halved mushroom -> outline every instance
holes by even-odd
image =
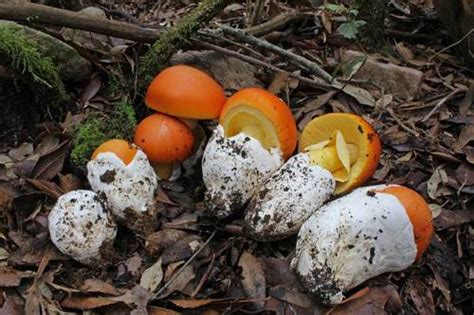
[[[228,99],[222,111],[220,118],[220,125],[216,129],[213,136],[208,143],[204,152],[202,166],[204,183],[207,189],[205,197],[207,206],[211,214],[220,218],[226,217],[242,209],[264,180],[280,167],[284,160],[290,156],[296,147],[296,125],[290,109],[283,101],[274,95],[262,89],[256,88],[247,88],[238,92]]]
[[[268,179],[262,183],[258,193],[254,195],[247,209],[245,219],[245,230],[249,236],[262,240],[270,240],[281,239],[296,234],[303,223],[309,216],[320,208],[335,193],[341,193],[362,184],[371,177],[377,166],[381,150],[379,138],[371,126],[360,117],[352,114],[338,113],[333,113],[318,117],[309,122],[303,131],[300,140],[300,153],[290,159]]]
[[[344,298],[344,293],[367,280],[383,273],[404,270],[420,257],[429,244],[433,230],[431,212],[427,204],[419,194],[406,187],[394,185],[379,185],[359,188],[348,194],[325,205],[311,216],[303,225],[298,235],[295,257],[292,262],[292,267],[299,276],[304,286],[310,291],[317,294],[324,303],[333,304],[341,302]]]
[[[102,146],[98,148],[99,151],[87,165],[88,173],[87,177],[91,187],[107,205],[118,222],[123,224],[133,230],[145,234],[152,232],[157,226],[157,216],[159,209],[155,200],[155,194],[157,187],[157,177],[145,154],[135,146],[131,144],[126,145],[132,149],[125,152],[127,159],[123,159],[124,148],[120,146]],[[133,151],[135,153],[131,161],[127,164],[126,162]]]

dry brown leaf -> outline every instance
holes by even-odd
[[[180,240],[175,242],[164,249],[162,254],[163,264],[164,265],[179,261],[184,260],[190,257],[198,250],[202,247],[203,243],[201,238],[197,235],[190,235]],[[199,255],[199,257],[204,257],[209,254],[209,250],[205,248]]]
[[[474,185],[474,166],[463,163],[457,168],[455,172],[455,176],[458,182],[462,185]]]
[[[257,258],[246,251],[244,251],[241,256],[239,260],[238,265],[242,270],[242,278],[241,282],[247,297],[258,299],[256,300],[255,305],[261,308],[265,305],[266,289],[266,282],[264,273],[261,265]]]
[[[290,78],[290,73],[288,72],[280,72],[276,74],[275,75],[271,83],[267,89],[270,93],[277,94],[285,87],[288,82],[289,76]]]
[[[453,150],[458,153],[462,153],[462,150],[469,142],[474,140],[474,124],[471,124],[467,125],[462,129],[457,141],[453,147]]]
[[[33,154],[33,144],[31,143],[23,143],[18,147],[10,150],[8,154],[13,160],[17,161],[21,161],[25,159],[29,155]]]
[[[148,315],[179,315],[182,314],[173,310],[159,307],[149,306],[148,305],[147,310]]]
[[[54,199],[56,199],[60,197],[64,193],[59,186],[52,182],[46,180],[34,179],[28,179],[26,180],[36,188],[45,193]]]
[[[17,287],[20,283],[23,278],[31,278],[35,276],[35,273],[31,271],[21,271],[17,270],[4,266],[0,266],[0,287]]]
[[[182,271],[177,271],[175,272],[180,272],[179,275],[174,278],[173,282],[169,285],[164,294],[166,296],[176,291],[183,291],[187,284],[191,282],[195,277],[196,276],[193,264],[189,264],[189,265],[185,267]]]
[[[32,172],[31,176],[35,179],[39,179],[50,180],[56,176],[62,170],[65,158],[69,150],[69,141],[64,141],[53,151],[47,154],[40,157]]]
[[[147,236],[146,240],[145,247],[148,253],[153,256],[157,256],[161,253],[163,249],[168,247],[175,242],[185,238],[190,235],[184,231],[173,229],[164,229],[153,233]]]
[[[60,142],[60,140],[57,136],[50,134],[45,134],[42,138],[40,142],[35,148],[34,153],[39,155],[40,156],[47,154],[51,152],[57,148]]]
[[[120,301],[116,301],[109,298],[103,297],[78,296],[77,296],[70,296],[72,297],[67,297],[61,301],[61,306],[68,308],[84,310],[88,310],[97,308],[118,303]]]
[[[172,299],[168,301],[179,307],[187,309],[192,309],[197,308],[208,305],[216,305],[239,304],[244,304],[251,303],[255,301],[255,299],[240,299],[225,298],[221,299],[198,299],[180,300]]]
[[[354,298],[349,297],[341,304],[335,306],[326,314],[337,315],[343,315],[347,314],[356,315],[374,315],[385,314],[399,311],[402,305],[400,298],[396,289],[391,285],[386,285],[384,286],[378,286],[370,287],[369,290],[362,288],[363,292],[356,292]]]
[[[162,281],[163,279],[162,259],[160,257],[155,264],[154,264],[144,271],[141,277],[140,281],[140,285],[144,288],[151,292],[154,292]]]
[[[92,293],[101,293],[114,296],[118,296],[122,294],[123,293],[112,285],[108,283],[98,279],[87,279],[84,283],[80,288],[81,292]]]
[[[92,98],[96,95],[102,86],[102,80],[100,76],[96,75],[88,81],[84,89],[82,90],[78,100],[80,105],[85,108],[89,103]]]
[[[474,221],[474,211],[470,210],[458,210],[454,211],[445,209],[441,213],[434,221],[435,226],[438,230],[442,230],[446,229]]]
[[[443,184],[448,182],[448,176],[445,170],[440,166],[435,170],[430,178],[427,183],[427,192],[430,198],[435,200],[438,196],[438,188],[440,184]]]
[[[406,290],[416,309],[418,314],[423,315],[431,315],[435,314],[435,306],[434,302],[433,297],[429,288],[424,284],[422,280],[417,277],[413,277],[413,279],[409,280]]]
[[[64,193],[65,193],[82,188],[82,180],[73,174],[69,173],[64,175],[60,174],[59,175],[59,179],[60,187]]]
[[[410,50],[411,49],[404,44],[405,43],[399,42],[395,44],[395,48],[404,61],[408,61],[413,59],[414,57],[413,52]]]
[[[24,310],[22,306],[23,305],[18,305],[16,300],[12,298],[6,297],[4,302],[1,308],[0,309],[0,314],[11,315],[22,315],[24,314]]]

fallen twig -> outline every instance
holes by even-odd
[[[420,135],[420,134],[402,122],[395,114],[392,109],[387,107],[386,109],[385,107],[386,112],[390,115],[392,119],[394,119],[397,124],[404,130],[416,137],[419,137]]]
[[[454,97],[457,94],[466,90],[462,88],[457,88],[459,89],[456,89],[446,96],[439,101],[425,117],[420,121],[425,122],[437,111],[438,111],[441,106],[447,101]]]
[[[104,19],[89,17],[80,13],[38,4],[25,2],[21,4],[4,4],[0,3],[0,19],[24,22],[29,23],[41,23],[78,29],[121,38],[144,42],[153,42],[158,38],[159,34],[158,30],[141,27],[133,24]]]
[[[203,245],[186,261],[167,283],[163,285],[163,287],[154,294],[153,299],[157,299],[173,282],[183,271],[201,252],[204,248],[206,248],[215,235],[217,231],[213,231],[212,233]]]
[[[279,68],[264,61],[256,59],[252,57],[238,53],[238,52],[227,49],[213,44],[196,40],[192,40],[195,44],[203,48],[210,49],[221,53],[247,62],[256,65],[261,66],[269,70],[280,73],[281,72],[285,73],[289,73],[289,76],[297,79],[307,84],[322,90],[328,91],[332,88],[330,85],[323,81],[318,81],[310,79],[294,73],[290,73],[287,71]]]
[[[265,40],[261,39],[249,34],[242,30],[237,29],[224,25],[219,25],[219,28],[225,33],[233,36],[249,44],[266,49],[288,58],[290,62],[292,62],[302,66],[312,73],[320,77],[329,83],[333,83],[333,77],[327,72],[315,63],[303,57],[291,52],[284,49]]]
[[[259,24],[245,29],[246,32],[253,35],[258,37],[266,35],[274,31],[280,30],[289,25],[294,24],[314,15],[307,13],[294,12],[289,13],[283,13],[264,23]]]

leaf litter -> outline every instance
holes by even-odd
[[[470,293],[467,287],[474,271],[468,262],[474,194],[473,169],[474,160],[473,105],[474,85],[471,72],[463,69],[451,50],[436,54],[445,47],[446,38],[437,21],[430,17],[431,1],[392,1],[388,23],[392,51],[388,57],[366,52],[349,60],[341,59],[344,50],[358,50],[357,46],[342,37],[358,36],[359,24],[341,26],[340,13],[320,8],[311,1],[271,1],[262,12],[261,21],[265,22],[279,14],[299,11],[310,12],[315,18],[266,35],[273,42],[323,63],[326,69],[332,69],[338,80],[349,80],[342,88],[319,91],[294,76],[307,74],[289,62],[267,52],[259,51],[263,61],[280,66],[286,71],[279,74],[248,64],[243,65],[215,52],[190,51],[189,62],[208,64],[218,57],[213,74],[234,88],[247,84],[266,87],[290,103],[300,131],[314,117],[330,111],[353,112],[362,115],[373,124],[383,140],[383,152],[380,165],[371,183],[386,182],[404,184],[414,188],[429,201],[434,215],[435,235],[426,255],[414,266],[404,271],[381,276],[358,287],[345,302],[332,308],[325,307],[303,289],[289,267],[295,240],[267,243],[255,242],[244,238],[239,232],[240,220],[218,223],[206,216],[202,202],[202,182],[191,177],[200,173],[191,166],[186,179],[175,183],[163,182],[156,199],[163,208],[159,230],[144,239],[121,227],[116,241],[117,263],[110,267],[87,268],[60,254],[50,243],[47,231],[47,214],[58,195],[79,188],[86,188],[83,174],[69,164],[71,132],[92,112],[102,110],[108,101],[104,76],[95,74],[75,94],[77,104],[60,124],[45,120],[24,142],[2,144],[0,154],[0,269],[1,312],[12,314],[68,313],[64,310],[90,310],[113,314],[118,310],[140,314],[175,314],[188,311],[217,313],[266,312],[281,314],[347,314],[416,313],[422,314],[449,313],[469,313]],[[111,15],[122,13],[144,26],[162,28],[170,26],[196,6],[192,1],[161,1],[160,7],[145,1],[114,1],[106,11]],[[130,42],[106,39],[89,33],[93,40],[78,41],[105,73],[112,73],[125,80],[124,70],[128,67],[134,72],[138,48]],[[423,74],[415,95],[406,98],[396,93],[405,88],[403,82],[390,82],[390,91],[362,76],[368,59],[376,67],[395,67],[400,74]],[[232,4],[219,16],[220,22],[247,28],[246,4]],[[204,124],[202,128],[205,140],[211,126]],[[205,246],[212,231],[217,231],[216,236]],[[444,40],[427,40],[435,34]],[[419,35],[421,40],[413,41],[411,37]],[[123,58],[114,58],[118,50]]]

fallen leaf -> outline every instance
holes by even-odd
[[[474,185],[474,166],[463,163],[457,168],[455,172],[455,176],[458,182],[462,185]]]
[[[430,198],[435,200],[438,196],[438,188],[440,184],[443,184],[448,182],[448,176],[445,170],[440,166],[441,167],[436,168],[429,180],[428,179],[427,186],[427,192]]]
[[[83,292],[90,293],[101,293],[114,296],[118,296],[122,294],[123,293],[112,285],[108,283],[98,279],[86,279],[83,285],[81,285],[79,289]]]
[[[28,182],[41,191],[45,193],[54,199],[56,199],[60,197],[64,193],[59,186],[58,186],[54,183],[46,180],[32,179],[27,179]]]
[[[62,169],[67,154],[69,150],[69,141],[65,141],[58,145],[57,149],[47,154],[40,157],[32,172],[31,176],[35,179],[39,179],[50,180],[56,176]]]
[[[425,285],[421,279],[417,277],[414,277],[408,281],[406,290],[417,311],[417,314],[424,315],[431,315],[435,314],[435,306],[434,302],[433,297],[429,288]]]
[[[465,96],[459,105],[459,111],[460,115],[466,115],[471,107],[473,106],[474,100],[474,81],[471,81],[468,89]]]
[[[292,284],[298,281],[297,280],[295,274],[290,270],[289,263],[285,260],[272,257],[259,257],[258,259],[261,265],[264,272],[266,282],[268,285],[275,286],[282,284]]]
[[[432,215],[432,219],[434,219],[440,215],[442,211],[442,206],[441,206],[437,204],[432,203],[430,204],[429,205]]]
[[[185,267],[182,271],[180,271],[181,269],[175,272],[181,272],[174,279],[165,291],[167,292],[162,295],[166,296],[176,291],[178,291],[182,292],[189,282],[190,283],[196,276],[193,264],[189,264],[189,265]]]
[[[155,197],[156,200],[163,203],[174,206],[177,206],[177,204],[170,199],[164,190],[160,187],[158,187]]]
[[[474,124],[468,124],[462,129],[460,134],[456,142],[453,147],[453,150],[458,153],[462,153],[462,150],[469,142],[474,140]]]
[[[134,276],[138,275],[143,261],[140,255],[136,254],[134,255],[126,260],[125,259],[124,265],[126,266],[127,270],[127,272]]]
[[[220,299],[198,299],[180,300],[172,299],[168,301],[179,307],[187,309],[192,309],[197,308],[208,305],[216,305],[239,304],[245,304],[255,302],[255,299],[239,299],[225,298]]]
[[[380,109],[386,108],[393,100],[393,95],[389,94],[384,94],[382,97],[377,100],[375,104],[375,108]]]
[[[102,86],[102,80],[100,76],[96,75],[91,79],[89,80],[79,96],[79,103],[82,107],[86,107],[89,103],[89,102],[98,92]]]
[[[8,154],[13,160],[17,161],[21,161],[25,159],[29,155],[33,154],[33,144],[31,143],[24,143],[22,144],[16,148],[10,150]]]
[[[414,57],[413,53],[404,43],[400,42],[399,42],[395,44],[395,48],[404,61],[408,61],[413,59]]]
[[[160,257],[155,264],[154,264],[143,272],[142,277],[141,275],[140,285],[144,288],[151,292],[154,292],[163,279],[162,259]]]
[[[88,310],[97,308],[118,303],[120,301],[113,300],[109,298],[103,297],[78,296],[77,296],[70,296],[72,297],[67,297],[61,301],[61,306],[68,308],[84,310]]]
[[[179,315],[182,314],[173,310],[159,307],[149,306],[148,305],[147,310],[148,315]]]
[[[353,295],[357,296],[353,298],[350,297],[341,304],[335,306],[326,313],[329,315],[343,315],[347,314],[356,315],[374,315],[390,313],[399,311],[402,305],[400,298],[396,289],[391,285],[387,285],[383,286],[376,286],[361,290],[365,290],[361,293],[357,292]]]
[[[370,107],[374,107],[375,105],[375,100],[372,95],[368,91],[364,89],[350,84],[345,84],[342,88],[342,91],[348,95],[351,96],[357,100],[360,104],[365,105]],[[335,87],[340,87],[342,86],[337,85]]]
[[[157,256],[161,253],[163,249],[168,247],[175,242],[185,238],[190,235],[184,231],[173,229],[165,229],[153,233],[147,236],[145,246],[145,248],[149,254],[153,256]]]
[[[165,265],[187,259],[193,255],[196,251],[200,249],[203,245],[202,239],[197,235],[190,235],[170,245],[163,250],[162,257],[162,261],[164,265]],[[199,255],[199,257],[206,257],[209,253],[209,249],[205,248]]]
[[[434,221],[435,226],[438,230],[442,230],[457,226],[459,225],[468,223],[474,221],[474,211],[468,210],[458,210],[454,211],[445,209],[441,213]]]
[[[267,89],[267,91],[268,91],[273,94],[277,94],[284,88],[287,83],[290,76],[290,72],[278,72],[280,73],[276,73],[271,83]]]
[[[264,273],[261,265],[257,258],[252,255],[248,252],[244,251],[241,256],[239,260],[238,265],[242,270],[242,277],[241,282],[247,297],[251,297],[260,300],[255,302],[255,305],[261,309],[265,304],[266,290],[266,282]]]
[[[65,175],[59,174],[59,179],[60,187],[64,193],[65,193],[82,188],[82,181],[76,176],[73,174],[69,173]]]
[[[19,286],[20,283],[23,278],[33,278],[35,275],[35,273],[30,271],[21,271],[17,270],[4,266],[0,266],[0,287],[15,287]]]
[[[46,134],[41,140],[39,144],[35,147],[34,153],[39,155],[40,156],[47,154],[51,152],[57,148],[60,142],[60,140],[57,136],[50,134]]]
[[[24,308],[22,305],[18,305],[16,300],[7,296],[1,308],[0,309],[0,314],[9,315],[23,315],[24,313]]]

